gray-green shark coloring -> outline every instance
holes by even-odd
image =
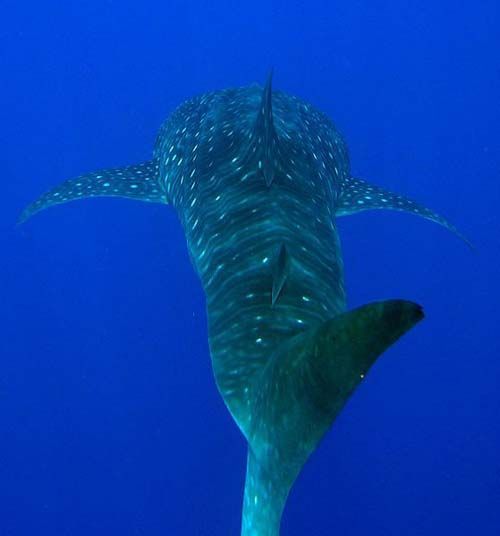
[[[40,197],[22,213],[21,222],[48,206],[90,196],[117,196],[173,205],[183,226],[192,262],[201,280],[206,296],[210,352],[217,386],[233,418],[248,441],[248,455],[241,536],[277,536],[286,499],[295,480],[306,461],[378,356],[424,316],[419,305],[403,300],[375,302],[346,313],[342,259],[335,217],[365,210],[382,208],[408,211],[434,221],[459,234],[443,218],[416,203],[351,176],[347,148],[332,122],[324,114],[297,98],[272,89],[270,76],[264,88],[256,86],[218,91],[194,98],[182,104],[160,128],[152,160],[138,165],[92,173],[65,182]]]

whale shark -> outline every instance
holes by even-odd
[[[463,238],[454,226],[436,213],[411,200],[352,176],[346,143],[331,120],[308,102],[272,88],[272,72],[265,84],[216,91],[192,98],[180,105],[160,127],[151,160],[139,164],[88,173],[66,181],[41,196],[21,213],[21,223],[46,207],[88,197],[115,196],[173,206],[185,233],[190,258],[205,292],[210,354],[216,385],[232,417],[248,443],[247,462],[241,528],[241,536],[279,536],[282,515],[289,492],[304,465],[349,398],[380,355],[425,316],[420,305],[400,298],[372,303],[347,311],[342,256],[335,218],[375,208],[409,212],[436,222]]]

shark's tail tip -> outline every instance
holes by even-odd
[[[378,327],[382,333],[395,335],[395,333],[398,333],[397,337],[401,336],[425,318],[425,314],[423,306],[413,301],[398,299],[394,299],[378,303],[382,309],[376,313],[374,309],[374,314],[379,316]],[[367,312],[371,307],[370,303],[367,305]]]
[[[425,317],[423,306],[413,301],[397,299],[393,299],[386,302],[385,303],[386,314],[390,317],[393,315],[398,317],[405,316],[411,320],[417,322],[421,320]]]

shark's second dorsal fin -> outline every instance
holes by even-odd
[[[272,78],[273,74],[271,70],[263,91],[259,109],[255,123],[251,141],[252,149],[258,157],[258,166],[262,173],[267,186],[269,187],[275,178],[275,174],[278,163],[278,137],[275,130],[273,118],[272,101]]]
[[[67,180],[45,193],[27,207],[22,213],[18,223],[22,223],[34,214],[53,205],[89,197],[109,196],[130,198],[148,202],[167,203],[165,193],[159,182],[159,166],[157,160],[153,160],[136,165],[120,168],[108,169],[83,175],[77,178]]]
[[[282,243],[277,254],[274,266],[273,280],[272,293],[272,306],[274,306],[283,288],[285,283],[288,276],[289,267],[290,263],[289,256],[287,249],[284,243]]]

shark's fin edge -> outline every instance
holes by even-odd
[[[74,179],[66,180],[54,188],[48,191],[24,209],[19,218],[18,224],[22,223],[38,212],[56,204],[60,204],[83,198],[107,196],[129,198],[148,202],[163,203],[167,202],[165,194],[159,183],[159,166],[157,160],[153,160],[136,165],[120,168],[108,169],[83,175]]]

